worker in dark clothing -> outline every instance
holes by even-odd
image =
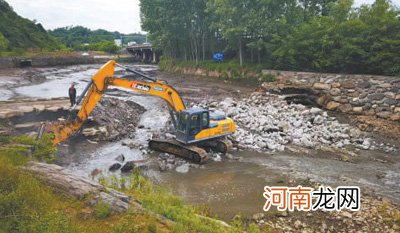
[[[72,83],[69,89],[69,95],[71,106],[72,108],[76,103],[76,91],[74,83]]]

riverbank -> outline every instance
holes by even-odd
[[[102,53],[94,52],[86,53],[88,52],[58,52],[56,53],[49,53],[31,54],[16,56],[0,56],[0,69],[10,68],[25,67],[41,67],[64,66],[70,65],[93,64],[98,64],[107,62],[109,60],[117,60],[120,62],[133,62],[134,58],[128,55],[114,55]]]
[[[188,205],[184,205],[180,199],[151,184],[136,171],[129,179],[119,180],[106,178],[100,183],[78,176],[69,170],[58,166],[36,162],[44,159],[50,161],[55,150],[47,136],[38,141],[29,137],[12,137],[0,134],[0,199],[0,230],[6,232],[14,231],[21,232],[158,232],[234,232],[244,230],[242,223],[230,226],[218,220],[207,217],[204,213]],[[30,150],[33,146],[37,147],[35,151]]]
[[[285,101],[286,94],[279,95],[268,93],[256,82],[167,73],[158,71],[157,66],[135,65],[135,68],[167,81],[181,94],[187,106],[206,105],[212,109],[223,110],[235,119],[238,129],[238,134],[234,135],[237,150],[226,156],[215,154],[209,156],[214,159],[210,163],[200,166],[148,150],[146,141],[153,136],[168,136],[168,112],[161,99],[118,89],[111,89],[103,98],[122,102],[133,101],[145,109],[132,128],[134,132],[127,134],[128,138],[111,142],[92,136],[81,136],[60,144],[56,163],[84,177],[95,175],[95,179],[111,178],[126,179],[130,176],[118,169],[110,172],[109,168],[116,163],[121,163],[115,159],[122,154],[129,161],[135,161],[147,178],[182,198],[184,202],[200,208],[206,204],[206,210],[213,216],[218,215],[220,219],[230,222],[239,211],[250,222],[256,222],[261,228],[272,229],[277,232],[316,231],[323,224],[337,232],[346,232],[354,230],[370,229],[373,225],[380,229],[396,230],[399,224],[396,218],[399,188],[399,157],[396,151],[386,152],[387,142],[383,145],[375,143],[374,135],[367,132],[347,137],[348,130],[358,133],[357,126],[317,107]],[[329,185],[333,187],[341,185],[356,185],[361,187],[363,199],[374,200],[374,208],[369,208],[368,202],[356,216],[361,216],[363,220],[352,219],[348,213],[342,212],[338,215],[300,212],[282,214],[272,211],[260,214],[265,203],[262,194],[265,185],[294,187],[299,184],[306,186]],[[56,91],[46,91],[46,98],[58,97],[65,86],[64,82],[76,81],[83,86],[92,73],[96,72],[96,67],[79,66],[77,67],[63,67],[61,71],[56,68],[39,82],[25,85],[23,89],[13,86],[10,90],[17,89],[15,99],[22,95],[26,98],[33,99],[43,96],[41,90],[50,89]],[[105,114],[120,111],[121,107],[115,103],[106,106],[107,111],[101,110]],[[124,122],[124,113],[112,118],[116,122]],[[304,141],[297,137],[300,129],[309,140]],[[367,138],[371,138],[369,148],[365,149],[361,147]],[[386,202],[391,207],[387,210],[378,211]],[[124,104],[122,108],[136,108],[137,106]],[[363,223],[372,216],[375,220],[367,224]],[[309,141],[313,142],[315,136],[315,147],[310,147]],[[388,215],[388,221],[378,222]],[[38,69],[34,72],[43,73],[43,69]],[[103,127],[113,122],[103,122]],[[285,125],[280,121],[287,121]]]

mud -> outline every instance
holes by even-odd
[[[353,148],[354,154],[342,154],[336,151],[320,150],[292,147],[280,152],[244,150],[236,151],[227,157],[223,157],[221,162],[212,162],[199,167],[190,165],[188,173],[181,173],[173,169],[163,172],[159,171],[157,161],[159,154],[146,149],[147,140],[165,130],[169,124],[167,106],[161,99],[124,90],[113,88],[106,93],[105,98],[118,98],[122,101],[133,101],[147,110],[141,115],[128,139],[112,142],[96,142],[81,136],[60,145],[58,164],[69,167],[82,176],[91,177],[92,171],[98,169],[105,175],[125,176],[119,172],[111,172],[107,169],[116,162],[115,158],[121,154],[125,155],[126,161],[141,161],[148,167],[144,174],[182,197],[185,202],[197,205],[207,204],[210,208],[211,214],[220,216],[223,220],[229,220],[239,212],[246,217],[252,217],[253,214],[262,212],[264,201],[262,195],[264,185],[295,186],[300,184],[344,185],[359,185],[364,195],[387,198],[395,204],[400,204],[400,156],[399,152],[389,153]],[[137,65],[135,67],[166,81],[180,92],[187,106],[201,102],[220,102],[229,96],[235,101],[247,98],[257,89],[259,83],[226,81],[212,78],[177,75],[159,72],[156,66],[145,66]],[[101,65],[40,69],[35,70],[45,75],[46,80],[33,83],[26,81],[6,87],[0,87],[13,93],[10,98],[8,94],[0,91],[0,98],[10,100],[24,98],[32,99],[65,96],[69,82],[78,82],[78,94],[90,77]],[[337,117],[340,123],[352,123],[350,119]],[[369,137],[382,138],[378,132],[373,132]],[[392,142],[399,139],[391,137]],[[308,217],[304,214],[302,221]],[[21,76],[21,80],[27,80]]]

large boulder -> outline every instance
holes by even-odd
[[[366,80],[358,84],[358,87],[362,89],[366,89],[371,87],[371,83],[368,81]]]
[[[331,88],[331,84],[321,83],[315,83],[313,86],[314,89],[319,90],[330,90]]]
[[[382,93],[373,93],[375,94],[371,94],[367,97],[371,100],[381,100],[386,96]]]
[[[120,163],[116,163],[114,164],[109,167],[109,171],[113,171],[111,172],[116,171],[121,168],[122,165]]]
[[[332,101],[328,103],[326,107],[327,109],[333,111],[331,110],[336,110],[340,105],[341,104],[333,101]]]
[[[378,112],[376,115],[381,118],[387,119],[391,117],[391,112],[387,111],[381,111],[383,112]]]
[[[353,112],[358,113],[362,113],[363,111],[363,107],[353,107]]]
[[[117,161],[123,163],[125,160],[125,156],[122,154],[121,154],[114,159]]]
[[[340,81],[341,88],[349,89],[353,89],[355,88],[355,84],[351,81],[342,81],[341,83]]]
[[[341,90],[338,88],[333,88],[330,90],[330,94],[333,96],[336,96],[341,94]]]
[[[23,167],[23,170],[32,174],[45,182],[55,190],[60,193],[71,198],[81,199],[91,197],[88,203],[94,206],[100,202],[104,202],[110,205],[111,209],[119,213],[126,212],[130,206],[130,204],[138,204],[135,202],[131,202],[130,197],[115,190],[103,187],[101,184],[83,177],[79,176],[72,171],[57,165],[32,162],[30,162]]]
[[[129,161],[121,168],[121,172],[128,173],[126,172],[131,172],[136,166],[136,165],[134,161]]]
[[[345,104],[340,106],[339,106],[338,110],[344,113],[348,113],[348,112],[352,111],[352,105],[350,104]]]

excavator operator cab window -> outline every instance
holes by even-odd
[[[187,134],[187,127],[189,116],[189,114],[185,113],[183,113],[179,115],[178,131],[181,131],[182,133]]]
[[[209,127],[209,113],[207,112],[203,112],[202,115],[202,129],[210,128]]]
[[[200,123],[200,114],[193,114],[195,115],[191,115],[190,120],[191,118],[190,122],[189,135],[195,135],[200,132],[201,128]]]
[[[209,128],[210,116],[208,110],[202,109],[190,109],[184,111],[180,113],[178,117],[179,121],[178,123],[176,136],[177,140],[181,141],[182,142],[186,142],[195,140],[195,136],[203,130]]]

